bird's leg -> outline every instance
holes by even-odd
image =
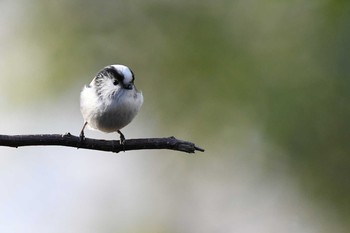
[[[124,145],[125,141],[125,137],[121,131],[119,130],[116,131],[120,134],[120,144]]]
[[[87,124],[87,122],[85,122],[82,129],[80,133],[80,137],[79,135],[80,139],[80,141],[84,141],[85,137],[84,132],[84,130]]]

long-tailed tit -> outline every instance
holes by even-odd
[[[85,86],[82,91],[80,97],[80,109],[84,119],[84,124],[79,137],[84,140],[84,130],[86,126],[105,132],[118,132],[120,135],[120,141],[123,145],[125,138],[120,129],[121,129],[130,123],[137,114],[143,102],[143,93],[137,90],[134,84],[134,74],[129,67],[122,65],[109,65],[99,71],[90,84]]]

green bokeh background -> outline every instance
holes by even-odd
[[[317,0],[305,1],[244,0],[194,1],[139,0],[127,1],[38,1],[24,2],[23,10],[17,13],[20,20],[14,23],[13,41],[8,42],[7,46],[21,46],[31,60],[18,61],[18,56],[11,57],[3,64],[15,75],[20,76],[23,81],[16,81],[17,92],[11,91],[14,83],[6,82],[3,94],[5,100],[19,107],[40,102],[44,97],[47,103],[61,98],[68,88],[88,83],[99,68],[112,63],[126,64],[134,70],[138,88],[143,90],[145,98],[144,116],[156,123],[163,135],[177,135],[190,139],[206,149],[205,155],[209,163],[218,161],[233,162],[235,146],[250,148],[256,139],[251,131],[257,132],[263,143],[261,157],[255,155],[244,159],[257,161],[267,175],[276,175],[287,172],[295,179],[306,198],[315,205],[325,206],[344,225],[344,229],[350,229],[350,107],[349,103],[350,97],[350,4],[346,1]],[[31,69],[22,68],[18,62],[30,64]]]

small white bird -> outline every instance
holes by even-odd
[[[84,130],[87,125],[90,128],[99,130],[107,133],[114,132],[118,132],[120,135],[120,141],[123,145],[125,138],[120,129],[121,129],[130,123],[137,114],[143,102],[143,93],[137,90],[134,84],[134,74],[129,67],[122,65],[110,65],[100,70],[90,84],[85,86],[82,91],[80,97],[80,109],[84,119],[84,124],[80,134],[81,141],[84,139]]]

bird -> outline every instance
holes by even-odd
[[[129,124],[135,117],[139,111],[143,103],[143,95],[141,91],[138,91],[134,83],[135,76],[132,70],[128,66],[117,64],[112,65],[108,65],[98,72],[89,85],[84,86],[80,94],[80,110],[84,119],[84,123],[80,133],[80,139],[85,140],[84,130],[86,127],[107,133],[116,132],[120,134],[120,143],[125,144],[125,136],[120,130]]]

